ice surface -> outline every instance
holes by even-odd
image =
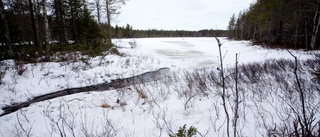
[[[160,62],[165,63],[167,67],[180,68],[191,68],[216,67],[218,64],[218,57],[219,55],[217,41],[213,38],[145,38],[141,39],[134,39],[138,46],[137,50],[139,50],[143,52],[152,55],[156,59],[160,60]],[[258,62],[263,61],[267,59],[277,59],[281,58],[288,59],[292,59],[292,57],[286,50],[274,49],[266,49],[256,45],[252,45],[250,41],[231,41],[225,38],[219,38],[222,43],[222,52],[224,56],[224,64],[227,66],[234,66],[235,58],[235,54],[239,53],[239,63]],[[310,57],[308,52],[296,51],[291,51],[300,57],[298,59],[305,59]],[[119,40],[114,40],[116,44],[123,45],[127,45],[133,39],[123,39]]]

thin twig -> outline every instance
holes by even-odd
[[[223,60],[221,49],[222,44],[218,38],[216,36],[215,38],[218,44],[219,49],[220,63],[220,69],[222,81],[222,89],[223,91],[221,96],[223,103],[223,107],[226,115],[227,125],[227,137],[230,137],[229,127],[230,119],[226,104],[226,100],[225,79],[224,73]]]

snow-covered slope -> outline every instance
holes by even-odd
[[[35,96],[44,94],[63,89],[84,86],[106,82],[119,78],[125,78],[166,67],[170,68],[170,73],[162,79],[153,82],[102,92],[95,92],[81,93],[36,103],[6,116],[0,117],[0,136],[116,136],[121,137],[126,136],[130,137],[137,136],[166,136],[175,132],[184,125],[196,127],[203,136],[227,136],[226,120],[221,97],[222,90],[219,84],[220,77],[219,73],[218,46],[214,38],[145,38],[143,39],[118,39],[112,40],[125,56],[109,55],[105,57],[88,58],[83,61],[55,62],[30,64],[25,64],[23,68],[24,72],[19,76],[13,61],[9,60],[1,62],[1,70],[0,99],[0,107],[25,101]],[[226,69],[227,87],[227,110],[230,114],[230,135],[234,131],[232,127],[235,93],[235,81],[232,76],[236,52],[240,55],[239,60],[240,64],[252,64],[241,68],[244,72],[240,74],[239,89],[241,91],[237,134],[244,136],[265,136],[271,133],[278,134],[285,126],[292,127],[294,116],[290,117],[283,112],[289,112],[293,110],[285,110],[293,106],[299,111],[296,115],[300,115],[299,103],[295,103],[299,98],[294,88],[295,82],[281,83],[281,76],[283,81],[295,81],[292,66],[284,60],[276,66],[281,66],[278,71],[268,72],[268,68],[273,64],[262,62],[273,59],[294,59],[286,50],[270,49],[265,49],[259,46],[254,46],[248,41],[231,41],[224,38],[220,38],[223,43],[222,48]],[[313,94],[306,97],[310,106],[319,103],[320,98],[315,90],[319,87],[311,82],[311,75],[304,69],[310,69],[310,66],[301,66],[300,78],[305,82],[302,87]],[[312,52],[296,51],[290,51],[301,60],[313,59]],[[280,100],[286,97],[285,89],[292,95],[292,100]],[[256,69],[257,73],[244,73],[246,69]],[[253,62],[258,62],[263,65],[255,66]],[[252,79],[247,76],[260,74]],[[319,116],[319,112],[316,112],[315,116]],[[290,122],[284,124],[286,120]],[[288,133],[292,131],[288,129]]]

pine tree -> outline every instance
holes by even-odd
[[[228,27],[229,38],[234,38],[235,36],[235,30],[236,18],[234,13],[230,19]]]

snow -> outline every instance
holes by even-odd
[[[181,68],[185,69],[188,68],[196,68],[211,67],[219,64],[218,57],[219,55],[217,41],[213,38],[143,38],[141,39],[123,39],[115,40],[116,44],[122,45],[125,43],[134,41],[134,42],[141,46],[137,47],[144,53],[147,53],[155,56],[153,57],[157,59],[169,66],[166,67]],[[286,50],[272,49],[266,49],[256,45],[251,45],[251,42],[247,41],[231,41],[225,38],[221,38],[222,47],[222,51],[224,56],[224,61],[226,66],[233,66],[235,61],[235,54],[237,53],[241,54],[239,59],[240,63],[256,62],[263,61],[267,59],[277,59],[281,58],[292,59],[292,57]],[[304,59],[310,57],[307,52],[295,51],[291,51],[294,53],[299,53],[300,59]]]
[[[226,136],[225,114],[221,104],[221,87],[210,85],[201,93],[201,85],[190,87],[190,81],[199,81],[199,79],[187,78],[192,75],[207,76],[211,72],[216,72],[219,66],[218,53],[218,46],[214,38],[142,38],[140,39],[114,39],[113,41],[125,56],[110,55],[103,57],[87,58],[85,62],[77,61],[28,64],[23,66],[25,71],[19,76],[12,60],[1,61],[1,73],[3,77],[0,82],[0,107],[28,100],[36,96],[68,88],[79,87],[106,82],[119,78],[125,78],[138,75],[147,72],[159,70],[159,74],[164,76],[159,80],[129,87],[101,92],[90,92],[71,95],[32,104],[28,108],[23,108],[11,114],[0,117],[0,136],[29,136],[28,132],[33,136],[58,136],[62,134],[66,136],[140,136],[166,136],[170,133],[176,131],[185,124],[196,127],[200,133],[210,136]],[[273,128],[269,126],[282,120],[275,108],[281,108],[281,100],[277,100],[277,96],[285,96],[280,91],[273,77],[267,75],[261,77],[266,83],[253,83],[254,89],[243,84],[239,87],[244,91],[251,91],[243,94],[241,110],[238,129],[238,133],[244,136],[266,136],[268,128]],[[235,54],[240,54],[239,63],[244,64],[255,62],[262,62],[269,59],[294,59],[286,50],[274,49],[266,49],[257,45],[252,45],[250,41],[231,41],[225,38],[220,38],[222,43],[222,50],[224,58],[224,64],[228,69],[235,66]],[[313,59],[312,52],[289,50],[301,60]],[[227,83],[231,86],[226,91],[234,92],[232,83]],[[234,97],[230,96],[228,103],[232,105]],[[305,79],[311,78],[309,74],[303,73]],[[291,73],[283,72],[283,74],[292,77]],[[264,87],[262,91],[255,90]],[[259,103],[251,101],[258,99]],[[227,110],[231,113],[231,108],[232,106]],[[320,99],[318,94],[316,101]],[[0,114],[4,112],[0,109]]]

